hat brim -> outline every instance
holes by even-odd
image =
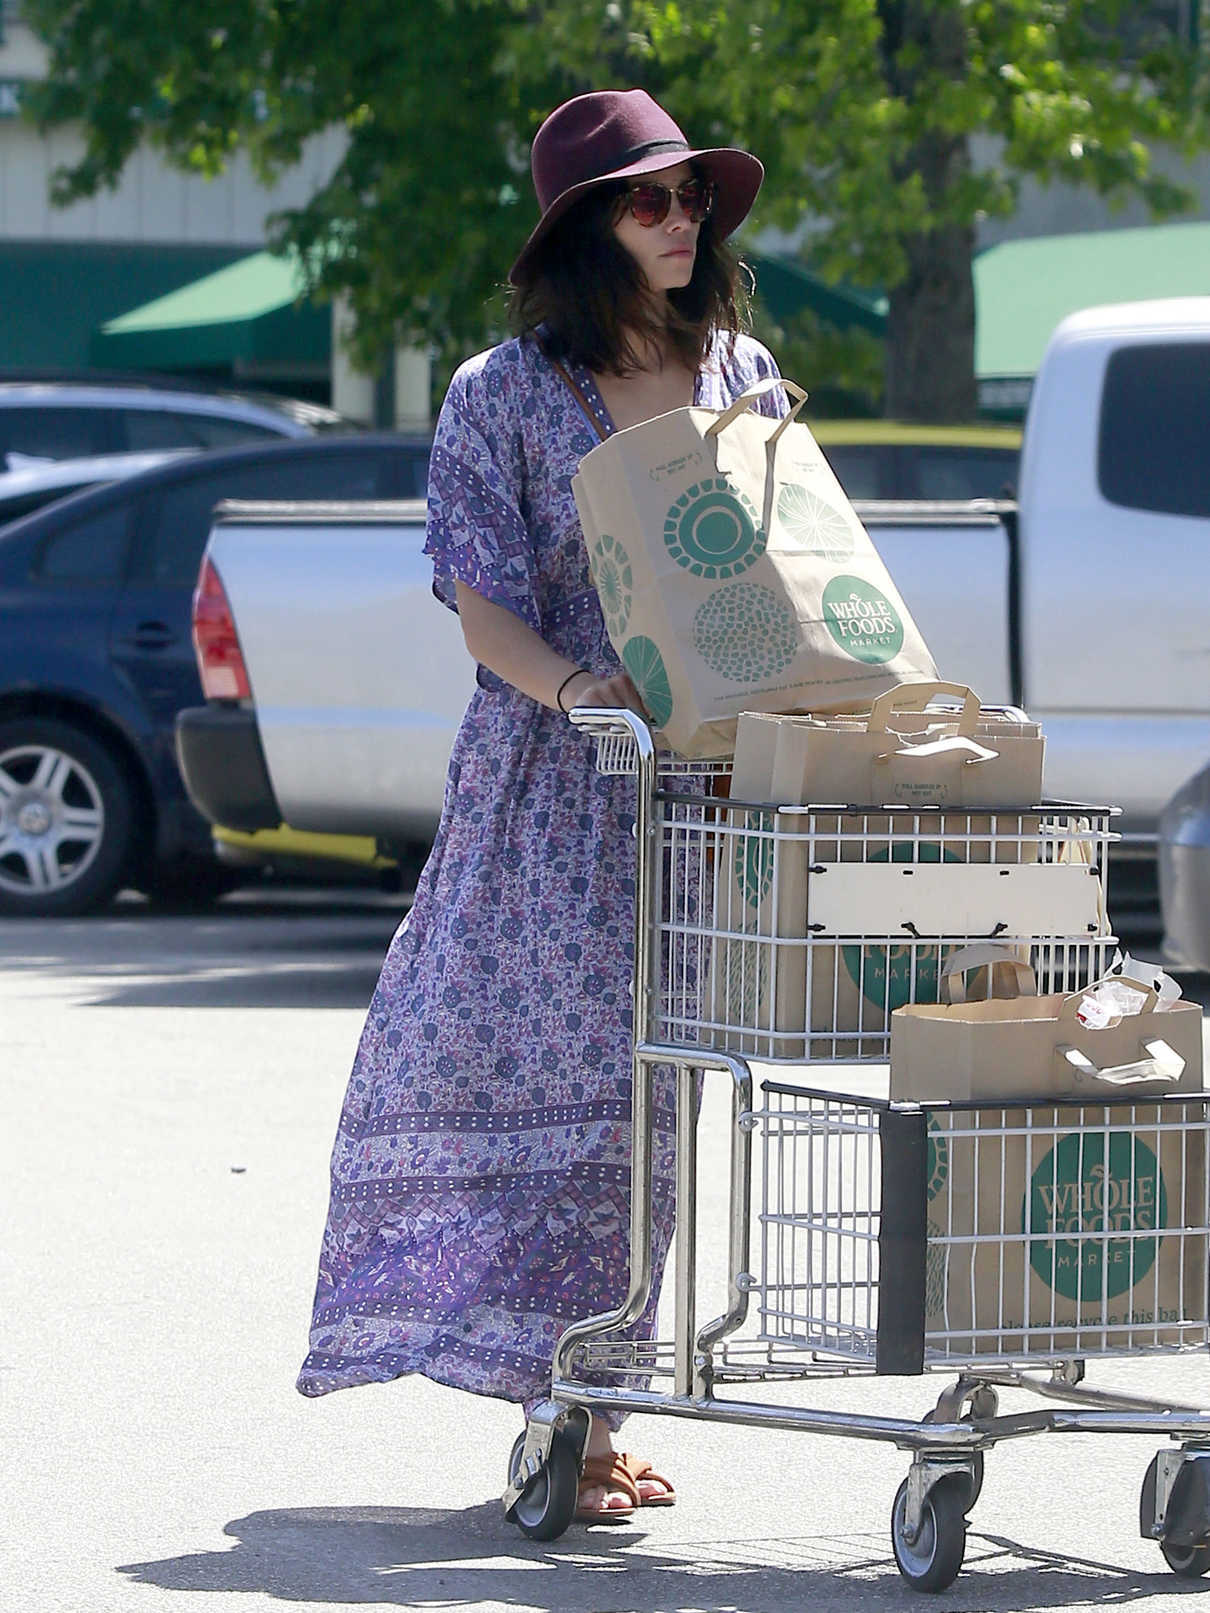
[[[764,177],[764,167],[754,155],[736,148],[711,149],[653,153],[631,164],[571,187],[557,196],[540,218],[509,272],[509,282],[519,286],[521,274],[552,227],[579,198],[599,185],[665,169],[687,161],[697,162],[716,183],[717,191],[712,216],[719,239],[725,239],[737,229],[750,212]]]

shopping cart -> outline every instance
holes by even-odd
[[[958,1574],[987,1451],[1001,1441],[1047,1432],[1152,1433],[1171,1442],[1152,1461],[1141,1486],[1140,1529],[1184,1578],[1210,1571],[1210,1412],[1088,1388],[1086,1360],[1203,1349],[1210,1338],[1206,1094],[1136,1100],[918,1105],[888,1098],[889,1015],[903,1002],[932,996],[948,954],[990,938],[1033,965],[1041,990],[1075,990],[1103,974],[1113,945],[1103,901],[1111,812],[1067,803],[1007,814],[824,805],[793,809],[720,797],[711,778],[727,768],[660,757],[647,727],[629,712],[573,711],[571,720],[597,742],[597,767],[636,779],[631,1288],[617,1310],[570,1326],[555,1349],[550,1400],[534,1410],[510,1457],[507,1514],[531,1539],[554,1540],[572,1522],[591,1411],[644,1412],[891,1442],[912,1457],[891,1512],[896,1565],[914,1589],[943,1590]],[[698,1317],[698,1117],[702,1086],[721,1080],[731,1093],[726,1311],[703,1324]],[[672,1338],[638,1342],[618,1337],[642,1315],[652,1290],[653,1088],[658,1080],[675,1083],[676,1220]],[[778,1387],[821,1378],[939,1371],[958,1373],[920,1422],[782,1404]],[[1062,1406],[1001,1414],[998,1391],[1023,1388]],[[754,1198],[761,1248],[752,1260]]]

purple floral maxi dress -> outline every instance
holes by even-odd
[[[633,780],[597,774],[592,744],[565,720],[482,668],[451,754],[441,824],[410,910],[389,949],[360,1040],[332,1155],[330,1208],[322,1244],[310,1346],[297,1386],[307,1396],[419,1372],[438,1382],[528,1405],[547,1397],[555,1341],[573,1321],[614,1308],[626,1294],[629,1273],[630,983],[633,952]],[[560,653],[602,677],[620,671],[593,587],[570,482],[580,459],[598,440],[582,411],[532,337],[505,343],[465,363],[453,378],[436,429],[430,472],[427,542],[437,597],[454,609],[456,579],[515,613]],[[717,409],[777,369],[764,347],[742,336],[731,351],[718,342],[697,379],[696,402]],[[657,1099],[654,1159],[654,1267],[658,1283],[672,1230],[673,1116]],[[574,376],[606,433],[611,424],[588,372]],[[657,1292],[630,1336],[652,1337]],[[782,414],[784,395],[776,388],[755,407]]]

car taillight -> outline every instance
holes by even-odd
[[[250,685],[228,600],[217,570],[207,556],[203,561],[192,605],[193,639],[203,691],[207,699],[228,699],[251,698]]]

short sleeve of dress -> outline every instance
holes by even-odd
[[[780,378],[780,370],[770,351],[760,342],[750,338],[746,344],[747,351],[746,355],[751,372],[746,378],[746,385],[750,386],[763,379]],[[781,388],[773,388],[754,405],[756,411],[768,417],[781,418],[788,412],[790,405],[786,392]]]
[[[464,363],[453,376],[438,418],[430,460],[425,551],[434,566],[433,592],[449,608],[457,610],[455,584],[459,581],[491,601],[510,609],[536,631],[541,625],[534,591],[535,551],[521,509],[523,474],[519,400],[520,376],[510,373],[499,348]]]

